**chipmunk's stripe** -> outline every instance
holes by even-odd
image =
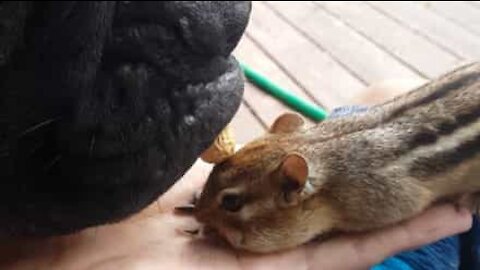
[[[456,122],[454,123],[450,122],[446,122],[440,123],[439,127],[438,125],[439,133],[442,135],[446,135],[450,134],[459,128],[470,124],[476,121],[480,118],[480,104],[478,104],[477,108],[471,111],[466,113],[460,114],[456,117]],[[480,88],[478,90],[480,91]],[[480,95],[480,92],[478,94]]]
[[[415,177],[419,177],[439,174],[455,167],[465,161],[480,155],[480,120],[478,117],[475,122],[470,125],[464,127],[447,136],[443,136],[438,139],[437,143],[421,147],[409,153],[397,162],[404,163],[409,163],[408,167],[408,174]]]
[[[445,84],[435,91],[424,97],[419,99],[414,99],[412,102],[404,104],[398,108],[393,111],[386,119],[382,121],[384,123],[389,122],[401,116],[406,112],[410,110],[415,109],[422,106],[431,104],[433,101],[444,98],[453,91],[462,91],[468,88],[475,83],[480,81],[480,71],[469,74]]]
[[[456,166],[467,160],[472,158],[480,153],[480,135],[478,135],[471,140],[467,141],[461,145],[457,148],[454,148],[444,152],[439,152],[434,155],[430,157],[421,159],[413,163],[413,164],[410,168],[410,175],[417,177],[439,174]]]
[[[449,74],[435,82],[423,86],[403,96],[391,100],[383,104],[373,106],[365,113],[348,118],[344,118],[334,119],[330,122],[326,121],[325,125],[319,125],[306,141],[311,144],[319,143],[355,133],[373,129],[393,123],[397,121],[403,116],[407,114],[411,117],[416,110],[423,110],[436,101],[442,102],[448,100],[450,95],[454,95],[462,91],[467,91],[475,94],[475,91],[480,91],[480,63],[465,67]],[[409,148],[413,149],[424,144],[433,143],[437,140],[437,134],[447,134],[462,126],[471,122],[473,116],[466,116],[465,121],[460,118],[453,123],[444,122],[437,128],[440,130],[433,133],[427,130],[413,141]],[[451,116],[456,115],[452,111]]]
[[[440,138],[443,136],[449,135],[451,134],[460,128],[467,126],[478,120],[480,117],[480,103],[478,108],[463,114],[459,114],[455,119],[455,121],[445,120],[439,123],[433,123],[431,128],[425,128],[419,129],[419,132],[413,135],[407,143],[407,146],[410,152],[411,151],[421,146],[435,143]]]

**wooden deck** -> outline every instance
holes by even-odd
[[[243,38],[234,53],[237,58],[268,77],[275,82],[329,110],[335,107],[355,103],[355,99],[369,84],[390,79],[429,79],[434,78],[464,63],[480,59],[480,2],[433,2],[429,1],[411,2],[332,2],[327,1],[309,2],[262,2],[253,2],[253,9],[249,25]],[[291,109],[247,82],[243,104],[231,123],[239,143],[244,143],[262,134],[278,115]]]

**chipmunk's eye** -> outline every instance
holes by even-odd
[[[221,204],[221,208],[227,211],[231,212],[235,212],[240,211],[244,204],[244,200],[242,196],[237,194],[226,194],[222,197]]]

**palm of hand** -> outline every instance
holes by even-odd
[[[467,230],[471,224],[471,215],[466,211],[457,211],[453,206],[442,206],[433,208],[417,218],[399,225],[366,234],[339,237],[322,243],[311,243],[290,251],[265,255],[256,255],[235,251],[222,243],[207,240],[193,239],[177,232],[190,226],[193,221],[188,218],[175,216],[172,212],[173,208],[188,201],[194,192],[200,189],[211,167],[199,161],[172,189],[144,211],[128,220],[118,224],[89,229],[73,235],[41,240],[6,243],[0,245],[0,269],[76,269],[80,270],[133,269],[268,269],[365,269],[400,251],[429,243],[441,238]]]

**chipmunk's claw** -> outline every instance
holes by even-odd
[[[478,193],[468,194],[462,195],[454,204],[456,207],[458,211],[462,208],[466,208],[470,210],[474,215],[480,215],[480,192],[476,192]]]
[[[190,201],[188,204],[176,207],[175,208],[175,212],[176,214],[185,215],[193,215],[193,214],[195,211],[196,205],[198,201],[200,196],[200,192],[195,192],[190,200]]]
[[[187,215],[193,215],[193,214],[195,210],[195,205],[191,204],[188,204],[186,205],[175,207],[175,212],[176,214]]]
[[[310,240],[312,242],[314,242],[319,243],[327,240],[331,238],[334,234],[333,232],[327,232],[329,233],[324,233],[317,235]]]
[[[197,235],[201,232],[200,231],[199,229],[193,229],[191,230],[184,230],[184,234],[185,233],[192,235]]]
[[[176,229],[177,233],[180,233],[178,234],[186,236],[191,237],[196,237],[200,236],[200,229]]]

